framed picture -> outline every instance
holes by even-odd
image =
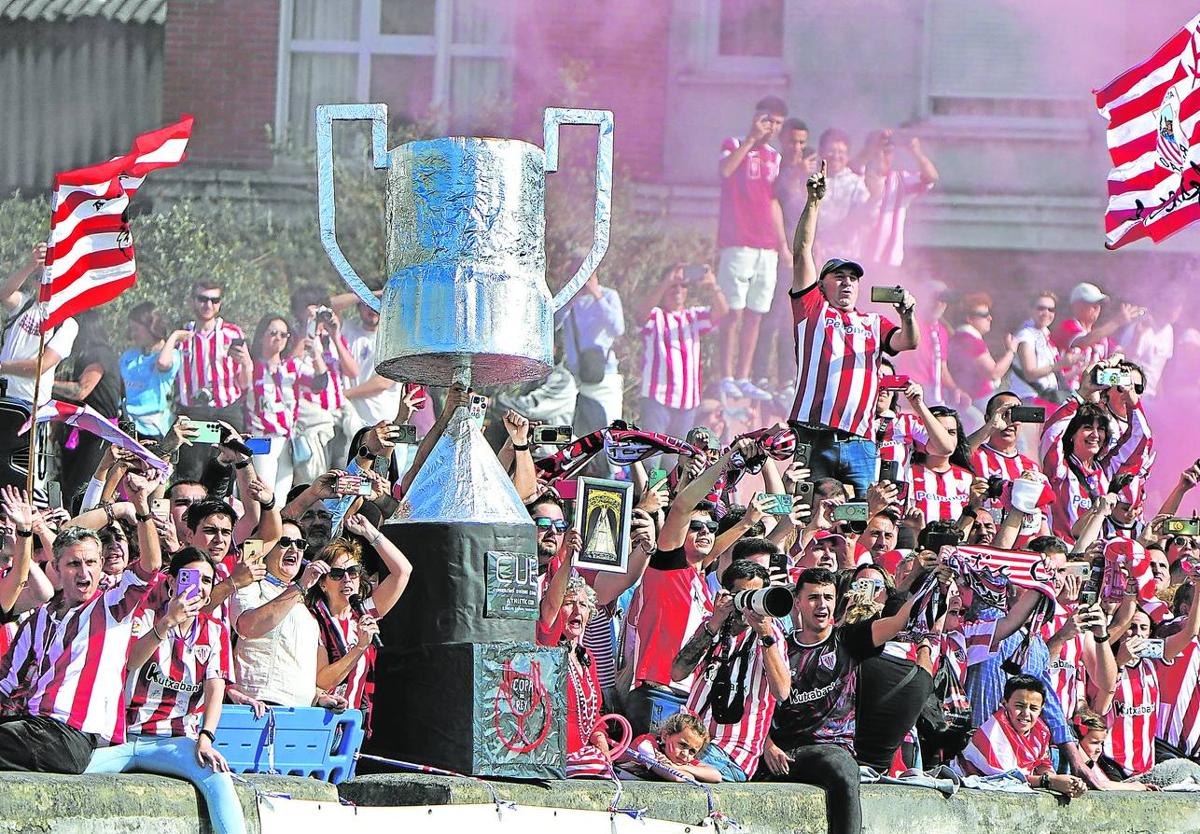
[[[574,526],[581,534],[583,549],[577,560],[577,568],[619,573],[627,572],[630,544],[630,527],[633,499],[631,482],[585,477],[577,478],[578,486],[575,505]]]

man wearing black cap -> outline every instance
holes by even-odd
[[[902,322],[899,326],[875,313],[861,313],[856,309],[863,266],[853,261],[835,257],[827,261],[818,274],[812,254],[819,210],[826,191],[824,162],[821,171],[808,180],[808,199],[796,229],[794,244],[795,260],[792,299],[798,362],[797,390],[790,421],[798,432],[798,439],[812,446],[811,466],[813,479],[831,476],[853,486],[861,498],[876,477],[878,452],[875,442],[875,403],[878,395],[881,358],[917,347],[918,332],[914,316],[915,299],[906,289],[895,306]]]

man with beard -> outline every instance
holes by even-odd
[[[630,604],[626,630],[626,667],[632,676],[630,689],[625,698],[624,711],[636,736],[650,731],[655,703],[682,706],[692,688],[692,674],[675,681],[671,673],[675,657],[711,609],[713,598],[702,573],[703,564],[713,547],[717,525],[713,515],[713,505],[706,498],[736,453],[749,460],[761,454],[755,441],[744,437],[735,443],[717,462],[693,479],[676,495],[658,537],[658,547]]]
[[[733,605],[733,594],[745,590],[758,590],[768,586],[770,579],[767,569],[759,564],[745,560],[735,560],[721,577],[722,588],[715,597],[713,612],[676,655],[671,671],[672,679],[683,680],[702,668],[702,674],[696,676],[687,704],[687,710],[706,723],[711,738],[699,761],[715,768],[726,781],[743,782],[755,775],[776,704],[768,683],[768,674],[787,677],[786,661],[782,650],[783,632],[775,622],[750,611],[738,612]]]
[[[161,555],[148,504],[148,483],[130,483],[142,547],[139,559],[109,591],[100,591],[101,547],[96,531],[70,526],[58,534],[54,544],[54,562],[62,587],[54,599],[30,612],[0,664],[0,699],[9,715],[0,720],[0,770],[83,773],[96,746],[124,740],[123,696],[125,667],[134,616],[161,564]],[[17,529],[17,536],[28,539],[33,533],[26,519]],[[80,691],[85,682],[91,687],[87,697]]]
[[[830,834],[857,834],[861,829],[861,806],[859,798],[859,768],[854,758],[855,708],[858,664],[879,653],[885,643],[905,628],[913,605],[910,599],[893,615],[835,627],[836,577],[831,571],[815,568],[803,571],[796,584],[794,613],[800,628],[785,640],[791,676],[769,676],[770,690],[778,701],[763,761],[777,780],[814,784],[825,790],[827,829]]]

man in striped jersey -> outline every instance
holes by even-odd
[[[800,440],[812,446],[811,464],[813,479],[832,476],[854,486],[857,495],[863,496],[877,473],[878,450],[874,439],[881,361],[884,355],[914,349],[918,344],[914,297],[906,289],[895,306],[901,317],[900,327],[876,313],[860,313],[856,308],[863,269],[857,262],[835,257],[826,262],[818,274],[813,255],[818,215],[826,193],[825,162],[821,171],[808,180],[808,199],[794,234],[795,260],[792,299],[798,364],[797,391],[790,417]]]
[[[132,491],[141,541],[140,558],[109,591],[99,590],[102,561],[100,538],[93,530],[70,526],[58,534],[53,547],[54,561],[63,589],[49,602],[31,611],[0,664],[0,695],[9,715],[0,720],[0,770],[83,773],[95,748],[104,744],[123,741],[125,729],[123,696],[125,671],[134,616],[161,564],[159,542],[148,504],[148,490],[136,489]],[[17,530],[18,536],[30,536],[33,530]]]

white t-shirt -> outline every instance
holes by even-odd
[[[375,375],[375,332],[366,332],[359,321],[350,321],[344,326],[343,335],[347,342],[351,354],[358,361],[359,373],[356,378],[347,380],[347,387],[363,384]],[[402,396],[402,387],[393,381],[391,389],[369,397],[350,400],[362,420],[368,425],[374,425],[383,420],[391,420],[395,418]]]
[[[1053,364],[1059,359],[1059,352],[1051,342],[1048,334],[1043,330],[1033,326],[1031,322],[1027,322],[1014,336],[1017,343],[1027,343],[1031,345],[1034,355],[1035,367],[1045,367]],[[1040,395],[1014,370],[1010,375],[1009,384],[1010,390],[1022,399]],[[1053,390],[1058,387],[1056,375],[1052,373],[1033,381],[1044,388]],[[1023,368],[1019,353],[1014,359],[1013,368]]]
[[[317,660],[316,655],[319,644],[319,628],[315,619],[303,602],[297,602],[274,629],[259,638],[239,638],[234,652],[235,674],[239,689],[255,698],[287,706],[310,706],[316,692]],[[237,591],[231,598],[229,621],[235,632],[238,619],[244,612],[259,608],[283,593],[287,588],[262,580]]]
[[[0,346],[0,362],[15,360],[36,359],[38,350],[40,317],[35,303],[22,313],[15,322],[10,320],[3,334],[3,342]],[[68,318],[47,336],[46,348],[55,352],[64,360],[70,356],[79,328],[74,318]],[[34,378],[32,373],[27,376],[5,373],[4,377],[8,380],[7,396],[32,403],[34,396]],[[44,363],[39,396],[39,407],[51,399],[56,364]],[[19,292],[20,299],[17,309],[24,307],[28,299],[26,292]]]
[[[1168,360],[1173,356],[1175,340],[1173,326],[1168,323],[1157,329],[1148,326],[1142,329],[1137,335],[1133,352],[1133,358],[1145,371],[1145,394],[1151,396],[1157,393],[1157,388]]]

